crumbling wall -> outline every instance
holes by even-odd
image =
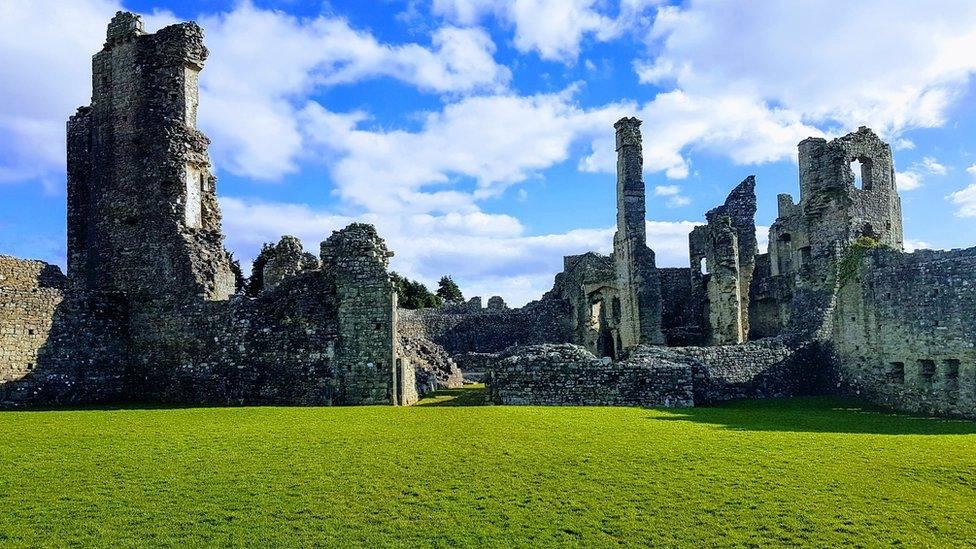
[[[622,353],[620,329],[623,318],[621,299],[617,283],[617,276],[613,258],[593,252],[588,252],[580,255],[564,256],[564,270],[556,275],[553,287],[543,299],[563,301],[568,309],[568,323],[572,330],[570,342],[583,346],[597,356],[617,357]]]
[[[59,268],[40,261],[21,260],[0,254],[0,379],[6,381],[19,379],[35,368],[38,361],[38,351],[47,339],[52,326],[56,310],[63,300],[66,280]]]
[[[694,406],[741,398],[770,398],[823,392],[830,373],[829,353],[816,343],[795,347],[780,339],[769,339],[738,345],[669,348],[660,346],[641,345],[633,349],[625,360],[615,362],[607,358],[599,359],[581,347],[573,345],[546,345],[514,348],[502,353],[489,365],[486,380],[489,401],[498,404],[663,406]]]
[[[696,322],[701,328],[705,343],[715,345],[740,343],[747,340],[749,333],[750,290],[754,276],[757,247],[754,218],[756,210],[755,178],[751,175],[733,189],[723,204],[706,213],[707,225],[695,227],[689,236],[689,247],[691,283],[691,305],[697,317]]]
[[[452,357],[469,352],[488,353],[502,352],[510,346],[568,342],[571,336],[567,321],[569,311],[563,300],[543,299],[518,308],[499,309],[475,308],[464,305],[412,310],[400,309],[398,313],[400,332],[407,336],[427,339],[443,347]]]
[[[599,406],[694,406],[692,367],[663,360],[631,360],[615,363],[608,357],[598,358],[582,347],[571,344],[519,347],[502,354],[486,376],[487,402],[509,405],[576,405]]]
[[[692,285],[692,273],[690,268],[660,268],[659,272],[661,281],[662,299],[662,329],[668,346],[678,346],[695,345],[704,343],[703,334],[696,311],[696,306],[693,300]]]
[[[880,404],[912,412],[976,417],[976,247],[964,250],[942,251],[921,250],[910,254],[884,249],[869,250],[862,261],[852,249],[840,275],[842,284],[834,310],[832,339],[837,356],[837,365],[845,388]]]
[[[272,289],[286,278],[306,270],[313,270],[319,268],[319,261],[314,255],[304,252],[301,241],[297,237],[284,235],[274,247],[265,264],[262,273],[262,290]]]
[[[780,335],[789,320],[790,306],[793,296],[793,283],[787,277],[771,275],[770,254],[757,254],[755,261],[755,267],[753,280],[750,286],[750,305],[749,312],[750,324],[749,339],[753,340]]]
[[[694,303],[700,307],[701,322],[709,344],[715,345],[740,343],[745,340],[742,305],[743,301],[740,293],[738,241],[728,216],[710,220],[708,225],[695,227],[689,236],[691,261],[694,266],[700,261],[707,265],[707,274],[696,268],[691,268]]]
[[[458,366],[442,347],[424,338],[407,336],[400,334],[400,342],[401,356],[410,361],[415,373],[416,389],[419,395],[425,394],[440,389],[457,389],[463,386],[464,379]]]

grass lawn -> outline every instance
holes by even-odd
[[[187,408],[1,412],[0,544],[32,546],[94,545],[105,546],[300,545],[359,546],[533,546],[563,544],[589,547],[651,544],[688,547],[787,544],[819,546],[974,546],[976,542],[976,423],[919,418],[874,411],[849,402],[820,398],[736,403],[715,408],[665,410],[621,408],[478,407],[478,389],[443,393],[413,408]]]

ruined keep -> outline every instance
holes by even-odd
[[[176,24],[147,35],[138,16],[120,11],[109,24],[104,48],[92,58],[92,102],[68,120],[68,275],[52,265],[0,256],[0,402],[6,405],[139,401],[228,404],[410,404],[418,400],[415,372],[397,333],[396,295],[387,268],[391,253],[371,225],[355,224],[335,233],[322,243],[319,262],[293,237],[283,237],[265,271],[265,289],[253,300],[236,293],[230,258],[223,245],[216,186],[207,151],[209,141],[196,127],[199,97],[198,78],[208,55],[201,28],[194,23]]]
[[[198,25],[184,22],[147,35],[137,15],[119,12],[109,25],[104,49],[93,57],[92,101],[68,121],[68,273],[42,262],[0,256],[0,405],[48,405],[125,401],[231,404],[412,404],[425,390],[460,386],[463,377],[485,380],[490,404],[692,406],[736,398],[761,398],[805,394],[852,394],[901,410],[976,418],[976,249],[904,253],[901,212],[891,148],[867,127],[833,140],[810,138],[799,143],[799,199],[780,194],[765,253],[758,250],[756,234],[756,179],[748,176],[689,235],[689,266],[659,268],[646,240],[641,121],[626,117],[615,123],[617,227],[610,256],[591,252],[566,257],[550,292],[522,307],[510,307],[498,296],[422,310],[399,310],[387,263],[393,254],[371,225],[354,223],[323,240],[317,258],[290,235],[262,252],[264,262],[251,298],[238,291],[223,237],[206,136],[196,129],[199,75],[208,56]]]

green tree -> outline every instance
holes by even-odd
[[[464,298],[460,289],[449,275],[445,275],[439,280],[437,293],[435,294],[445,302],[450,303],[460,303],[464,302]]]
[[[420,282],[410,280],[402,276],[395,272],[391,272],[391,276],[395,285],[398,297],[398,305],[403,308],[408,309],[417,309],[439,307],[442,303],[441,299],[430,291],[425,285]]]

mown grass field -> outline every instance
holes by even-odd
[[[564,545],[590,547],[653,544],[671,546],[971,546],[976,543],[976,423],[918,418],[869,410],[847,402],[821,398],[737,403],[717,408],[666,410],[611,408],[473,407],[451,405],[478,403],[477,391],[445,393],[414,408],[212,408],[0,412],[3,468],[0,474],[0,544],[30,546],[384,546],[498,547]]]

